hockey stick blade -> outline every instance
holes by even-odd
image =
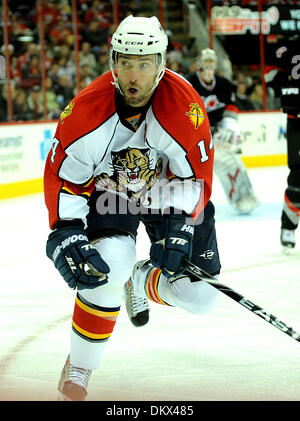
[[[244,296],[225,285],[220,283],[215,277],[209,274],[190,261],[186,260],[186,270],[192,274],[200,280],[202,280],[208,283],[226,295],[269,323],[297,341],[300,342],[300,334],[293,329],[292,327],[288,327],[284,322],[280,321],[277,317],[270,313],[251,301],[245,298]]]

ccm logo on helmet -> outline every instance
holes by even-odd
[[[135,41],[126,41],[125,44],[128,45],[128,44],[131,45],[143,45],[143,42]]]

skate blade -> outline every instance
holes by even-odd
[[[293,247],[285,246],[281,246],[281,251],[283,254],[288,256],[289,255],[293,255],[295,252],[295,248]]]

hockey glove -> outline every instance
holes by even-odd
[[[185,224],[182,217],[177,215],[169,215],[166,223],[167,229],[165,238],[151,245],[150,254],[150,260],[153,265],[161,269],[163,274],[167,277],[176,276],[180,275],[185,269],[185,259],[190,259],[192,252],[192,246],[194,230],[193,226]]]
[[[90,244],[88,239],[83,229],[75,225],[71,225],[56,230],[50,233],[46,247],[46,254],[52,261],[70,288],[79,290],[84,289],[93,289],[108,282],[106,274],[111,270],[101,257],[99,253],[94,246]]]

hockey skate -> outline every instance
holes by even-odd
[[[296,240],[295,242],[295,230],[290,230],[282,228],[281,231],[280,239],[282,248],[282,252],[285,254],[290,254],[291,250],[295,247]]]
[[[142,268],[148,264],[150,260],[145,260],[143,261],[137,262],[133,269],[132,275],[129,280],[125,283],[124,288],[124,298],[126,306],[127,313],[132,323],[135,327],[139,327],[143,326],[148,323],[149,319],[149,313],[150,309],[147,298],[135,294],[135,277],[137,270]]]
[[[68,357],[62,371],[60,380],[58,386],[59,394],[58,401],[84,401],[87,395],[87,387],[88,383],[92,370],[85,369],[73,366],[70,362]]]

